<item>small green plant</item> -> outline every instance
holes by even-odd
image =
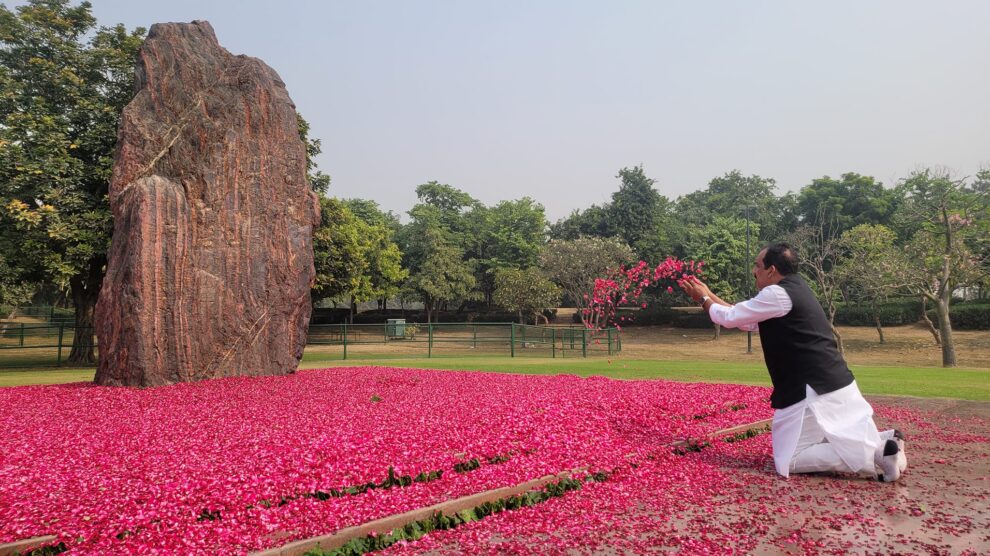
[[[570,491],[580,489],[585,481],[599,482],[608,479],[608,473],[598,472],[589,475],[582,479],[563,478],[548,484],[541,489],[489,502],[448,515],[438,512],[429,518],[411,523],[385,534],[375,534],[355,539],[336,549],[328,550],[317,548],[307,552],[307,556],[355,556],[384,549],[400,541],[415,541],[433,531],[453,529],[463,524],[483,519],[488,516],[498,513],[532,506],[553,498],[562,496]]]
[[[702,441],[695,439],[688,439],[685,444],[674,448],[673,453],[677,455],[682,456],[692,452],[700,452],[705,448],[712,445],[707,441]]]
[[[60,542],[54,545],[48,545],[34,549],[26,553],[25,556],[53,556],[67,551],[68,549],[64,542]]]
[[[454,465],[454,471],[459,473],[463,473],[477,469],[481,466],[480,462],[477,458],[473,458],[469,460]]]
[[[771,429],[770,424],[760,428],[752,428],[723,438],[724,441],[728,443],[745,440],[770,431]]]
[[[205,507],[197,518],[197,521],[215,521],[221,519],[221,510],[214,510],[212,511]]]

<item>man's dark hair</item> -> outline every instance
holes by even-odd
[[[796,250],[786,243],[780,242],[767,245],[763,261],[764,268],[768,268],[773,265],[780,274],[785,276],[798,272],[798,268],[799,262]]]

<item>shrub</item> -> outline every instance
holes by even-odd
[[[960,330],[990,330],[990,304],[983,302],[968,302],[955,305],[950,305],[950,320],[953,329]],[[934,309],[928,310],[928,316],[931,321],[937,325],[937,317]]]
[[[917,299],[900,299],[883,303],[878,306],[881,325],[886,326],[893,326],[916,323],[921,317],[921,302]],[[854,326],[875,326],[874,308],[868,304],[838,303],[835,318],[835,325]]]

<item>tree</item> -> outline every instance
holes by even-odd
[[[400,228],[399,217],[390,211],[388,212],[383,212],[376,201],[358,198],[342,199],[343,204],[356,216],[368,224],[374,226],[384,226],[394,231]]]
[[[410,276],[405,285],[406,290],[422,300],[427,313],[427,322],[433,322],[433,316],[444,303],[471,297],[475,283],[473,272],[473,265],[464,260],[463,250],[450,242],[440,228],[427,226],[422,232],[421,243],[422,260],[415,269],[411,269]]]
[[[468,232],[468,226],[465,217],[468,211],[481,205],[478,201],[465,192],[446,184],[441,184],[434,181],[417,186],[416,191],[420,204],[433,207],[437,210],[438,221],[440,226],[456,237],[452,237],[461,247],[465,247],[461,236]]]
[[[0,253],[0,306],[6,306],[14,308],[29,301],[36,287],[35,284],[21,282],[17,270],[11,267]],[[0,318],[4,318],[4,314],[0,314]]]
[[[561,288],[549,280],[539,268],[532,267],[527,269],[501,268],[496,270],[494,300],[497,305],[518,313],[520,323],[525,324],[525,316],[533,316],[536,323],[544,309],[555,307],[560,302]]]
[[[12,12],[0,4],[0,198],[3,223],[0,244],[7,262],[16,261],[21,280],[49,282],[69,291],[75,310],[75,331],[70,363],[95,363],[93,324],[94,310],[102,282],[112,227],[107,195],[119,115],[133,94],[134,60],[146,30],[140,28],[128,32],[123,25],[98,28],[88,1],[72,8],[66,0],[32,0]]]
[[[837,265],[841,254],[838,238],[835,234],[837,227],[830,223],[826,214],[823,212],[816,215],[813,223],[801,225],[786,237],[786,241],[798,251],[802,269],[810,278],[816,294],[826,313],[839,352],[844,353],[842,338],[834,323],[837,307],[836,303],[839,292],[837,275],[833,272]]]
[[[602,238],[582,237],[574,240],[553,240],[543,250],[540,256],[540,266],[549,278],[561,287],[563,292],[576,306],[584,324],[589,325],[585,311],[589,306],[589,296],[593,293],[595,279],[605,277],[609,270],[634,261],[635,254],[626,243],[614,238]]]
[[[320,195],[326,195],[329,189],[331,180],[330,176],[319,170],[314,158],[322,152],[321,142],[318,138],[309,138],[310,124],[297,111],[297,125],[300,136],[306,147],[306,162],[307,178],[313,191]]]
[[[366,257],[368,257],[370,278],[374,297],[378,299],[379,309],[387,309],[387,300],[398,293],[402,283],[408,276],[408,271],[402,267],[402,254],[395,240],[397,232],[401,227],[398,216],[391,212],[383,212],[375,201],[354,198],[341,201],[354,215],[368,226]]]
[[[813,224],[818,214],[822,213],[830,215],[827,226],[834,226],[836,230],[826,229],[825,233],[837,237],[847,230],[859,224],[878,224],[889,225],[894,214],[902,199],[900,191],[895,189],[885,189],[882,184],[872,177],[850,172],[843,174],[839,180],[826,176],[814,180],[800,191],[797,200],[797,212],[803,222]]]
[[[593,205],[583,211],[575,210],[566,218],[559,220],[550,226],[549,233],[551,239],[566,240],[573,240],[583,236],[596,237],[614,237],[617,233],[614,224],[609,220],[608,211],[608,204],[604,206]]]
[[[663,228],[669,208],[669,201],[654,188],[655,180],[647,177],[641,165],[630,168],[622,168],[617,176],[621,179],[620,189],[612,194],[612,201],[605,210],[609,223],[615,229],[615,234],[633,248],[641,258],[655,258],[660,255],[658,245],[662,244]]]
[[[794,222],[789,209],[791,197],[778,198],[775,194],[776,184],[772,178],[764,178],[758,175],[744,176],[739,170],[734,170],[710,181],[706,189],[687,194],[677,200],[675,213],[681,229],[689,226],[704,227],[715,215],[745,219],[748,206],[750,221],[757,224],[762,235],[753,235],[754,241],[758,243],[771,240],[792,229]],[[686,239],[682,230],[680,242]]]
[[[705,261],[705,280],[712,289],[726,299],[744,299],[752,290],[753,277],[750,271],[752,267],[751,253],[747,253],[746,244],[746,222],[738,218],[713,215],[705,226],[691,229],[683,249],[690,259]],[[751,224],[750,232],[754,238],[759,236],[759,224]],[[720,327],[715,324],[715,339],[719,337]]]
[[[372,289],[369,273],[370,264],[366,256],[366,238],[368,227],[349,210],[339,199],[320,196],[321,216],[320,224],[314,232],[313,244],[316,275],[312,295],[314,301],[329,298],[340,298]]]
[[[475,240],[476,230],[472,229],[468,216],[469,212],[483,206],[470,195],[451,186],[432,181],[415,188],[420,201],[408,211],[411,221],[400,230],[397,236],[403,255],[403,264],[409,271],[409,277],[404,288],[407,296],[422,299],[427,310],[427,318],[432,319],[433,312],[453,301],[465,301],[476,297],[474,290],[476,281],[473,275],[475,264],[467,258],[465,253]]]
[[[896,233],[881,224],[860,224],[844,232],[839,239],[838,244],[842,257],[835,270],[836,280],[840,287],[849,293],[850,299],[870,304],[873,313],[874,321],[881,345],[885,342],[880,312],[880,305],[897,286],[897,278],[903,262],[895,246]]]
[[[966,241],[970,244],[970,249],[978,259],[980,266],[980,276],[976,283],[978,287],[978,298],[983,299],[987,298],[990,291],[990,168],[984,168],[979,171],[967,189],[968,193],[974,196],[979,202],[972,212],[972,223],[973,227]]]
[[[473,233],[466,256],[474,262],[476,281],[487,305],[492,305],[495,288],[495,276],[498,269],[515,268],[526,268],[537,264],[540,251],[545,243],[547,225],[543,206],[528,197],[517,200],[503,201],[493,207],[478,206],[466,216]]]
[[[926,169],[912,174],[903,184],[907,196],[900,217],[914,225],[917,230],[907,247],[913,262],[908,289],[934,303],[937,317],[944,367],[956,366],[956,357],[952,334],[949,307],[955,289],[977,278],[980,263],[966,244],[967,236],[975,231],[971,213],[979,210],[986,202],[986,193],[967,189],[963,180],[954,180],[947,171]]]
[[[333,198],[321,197],[321,224],[314,233],[314,257],[317,276],[313,294],[314,299],[333,298],[349,298],[350,318],[352,322],[357,303],[396,294],[407,273],[401,266],[402,255],[398,247],[392,240],[392,231],[383,219],[372,218],[375,223],[370,223],[355,215],[349,208],[349,203]]]

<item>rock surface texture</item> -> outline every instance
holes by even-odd
[[[99,342],[98,384],[144,387],[230,376],[282,375],[294,372],[301,357],[311,312],[310,288],[314,278],[312,233],[319,220],[319,204],[306,179],[306,148],[299,135],[295,107],[277,73],[259,59],[233,55],[221,47],[209,22],[155,24],[138,56],[136,95],[123,112],[109,195],[114,217],[114,230],[107,271],[97,308],[96,325]]]

